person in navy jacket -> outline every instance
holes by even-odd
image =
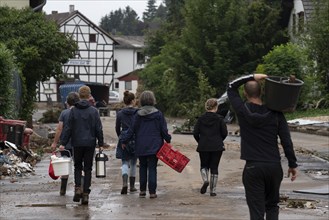
[[[156,198],[157,196],[156,192],[157,186],[157,166],[158,158],[155,156],[165,142],[170,143],[171,139],[170,133],[169,135],[166,121],[162,112],[155,107],[156,101],[153,91],[143,91],[139,100],[141,107],[137,112],[133,120],[133,125],[128,129],[127,133],[121,135],[120,138],[124,146],[135,134],[135,153],[138,157],[140,166],[139,170],[140,182],[140,192],[139,196],[142,198],[146,196],[147,184],[149,189],[150,198]]]
[[[130,192],[134,192],[138,190],[135,188],[136,166],[137,158],[134,151],[135,147],[135,140],[131,140],[129,144],[129,149],[127,144],[125,148],[123,148],[120,140],[120,138],[116,150],[116,158],[121,159],[122,163],[121,169],[122,173],[123,186],[122,187],[121,194],[127,194],[128,184],[128,177],[129,177],[130,187]],[[138,109],[134,107],[136,103],[135,95],[129,91],[125,91],[123,101],[125,104],[127,106],[119,111],[116,117],[116,123],[115,128],[117,136],[120,137],[120,135],[127,131],[132,124],[133,118]],[[128,175],[129,172],[129,176]]]

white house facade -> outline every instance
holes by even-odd
[[[103,84],[113,88],[114,84],[114,71],[113,67],[114,63],[114,46],[117,42],[107,33],[94,24],[82,14],[78,11],[74,11],[74,6],[70,5],[70,12],[66,13],[62,13],[52,12],[47,18],[54,21],[58,24],[60,32],[69,34],[78,43],[78,49],[75,54],[74,58],[70,59],[67,63],[63,65],[63,73],[72,81],[79,81]],[[47,81],[40,83],[38,94],[39,96],[39,101],[59,101],[60,97],[58,87],[64,82],[57,82],[55,78],[51,78]]]
[[[133,93],[136,93],[138,85],[137,77],[134,73],[139,70],[145,68],[146,58],[143,53],[143,50],[145,46],[144,41],[144,36],[112,36],[118,44],[115,45],[115,50],[114,59],[116,64],[115,73],[114,86],[114,90],[118,91],[120,95],[120,100],[122,100],[124,91],[128,90]],[[133,75],[133,77],[130,76]]]
[[[291,38],[292,40],[297,33],[301,33],[305,27],[306,22],[310,19],[314,10],[314,5],[313,0],[293,0],[293,7],[291,11],[288,27],[288,31]]]

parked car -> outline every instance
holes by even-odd
[[[116,103],[120,102],[119,92],[118,94],[118,92],[114,90],[110,90],[109,93],[109,103]]]
[[[217,99],[218,105],[218,109],[217,114],[219,114],[223,116],[224,117],[224,121],[228,124],[230,124],[234,122],[236,118],[235,113],[231,107],[231,105],[228,98],[226,91],[221,97]]]

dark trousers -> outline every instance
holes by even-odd
[[[282,168],[280,163],[249,162],[248,161],[245,165],[243,172],[243,182],[245,190],[247,203],[249,208],[250,218],[252,220],[264,220],[264,215],[266,212],[266,220],[278,220],[279,212],[279,195],[280,187],[283,177],[283,173]]]
[[[82,170],[84,171],[84,177],[83,192],[86,193],[90,193],[91,179],[93,160],[95,149],[95,147],[73,147],[74,161],[74,172],[75,186],[80,188],[81,184]]]
[[[213,151],[209,152],[199,152],[200,161],[201,165],[200,163],[201,170],[205,168],[210,171],[211,174],[218,174],[218,168],[219,164],[223,151]]]
[[[151,155],[147,156],[140,156],[139,159],[140,166],[139,170],[140,180],[140,191],[146,191],[147,183],[148,185],[149,192],[150,194],[154,194],[156,193],[157,183],[157,166],[158,158],[154,155]]]

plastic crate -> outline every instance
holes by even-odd
[[[190,159],[177,150],[173,148],[170,144],[166,143],[164,143],[164,144],[161,148],[157,154],[157,158],[159,159],[169,166],[173,169],[180,173],[181,173],[190,160]]]

